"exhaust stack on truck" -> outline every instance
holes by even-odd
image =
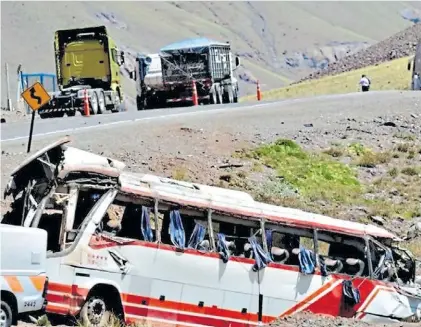
[[[119,111],[123,95],[120,79],[120,67],[124,62],[124,54],[118,50],[117,46],[108,34],[105,26],[98,26],[76,29],[60,30],[56,31],[54,44],[56,71],[59,91],[50,93],[52,100],[38,111],[41,118],[62,117],[66,112],[68,116],[74,116],[78,110],[83,114],[83,109],[85,90],[87,94],[91,114],[101,114],[108,110],[115,112]]]
[[[230,44],[211,40],[204,38],[187,40],[169,45],[160,49],[160,53],[152,56],[144,55],[138,55],[136,69],[130,76],[136,81],[138,110],[162,106],[172,103],[183,102],[192,103],[192,89],[193,81],[196,82],[199,103],[208,104],[220,104],[237,102],[239,93],[238,81],[234,76],[234,71],[241,63],[237,56],[234,63]],[[159,83],[150,83],[151,74],[160,75]]]

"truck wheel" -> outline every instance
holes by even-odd
[[[49,113],[39,113],[40,118],[42,119],[46,119],[51,118],[51,114]]]
[[[68,117],[72,117],[76,115],[76,110],[72,110],[74,111],[67,111],[67,115]]]
[[[13,319],[13,315],[12,310],[10,306],[7,302],[3,301],[1,301],[0,316],[0,326],[3,327],[9,327],[12,325]]]
[[[233,87],[229,87],[228,89],[227,96],[227,103],[233,103],[234,101],[234,94],[233,94],[234,92],[232,88]]]
[[[213,104],[217,104],[217,97],[216,90],[215,88],[211,94],[210,92],[210,103]]]
[[[92,115],[96,115],[98,112],[98,97],[96,92],[93,92],[91,96],[90,103],[90,114]]]
[[[83,326],[90,327],[107,327],[110,325],[110,321],[112,314],[111,308],[107,307],[107,301],[101,296],[91,296],[85,303],[81,310],[80,314],[80,318],[82,321]]]
[[[114,105],[111,110],[113,113],[120,112],[120,106],[122,102],[122,100],[119,89],[117,89],[115,97],[115,101]]]
[[[218,104],[223,104],[223,97],[222,90],[219,86],[217,87],[216,88],[217,94]]]
[[[98,114],[104,114],[106,112],[105,97],[104,93],[102,91],[98,91]]]
[[[146,105],[146,101],[141,98],[142,97],[137,96],[136,99],[137,110],[139,111],[141,110],[145,110]]]
[[[56,112],[52,114],[52,117],[56,118],[60,118],[64,117],[64,114],[66,113],[62,112]]]

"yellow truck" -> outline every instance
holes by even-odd
[[[54,45],[57,80],[59,91],[49,93],[51,97],[51,101],[37,111],[41,118],[62,117],[66,114],[73,117],[78,110],[84,115],[84,100],[87,95],[91,115],[104,113],[108,110],[115,112],[120,111],[123,98],[121,83],[120,67],[124,62],[124,52],[120,51],[108,34],[105,26],[97,26],[84,28],[61,30],[56,31]]]

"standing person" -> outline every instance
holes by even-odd
[[[415,73],[413,77],[413,90],[421,90],[421,84],[420,77],[418,72],[415,72]]]
[[[368,79],[364,73],[361,78],[359,83],[361,86],[362,93],[363,92],[368,92],[371,84],[371,80],[370,82],[369,77]]]

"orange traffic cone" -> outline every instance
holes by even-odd
[[[261,99],[261,94],[259,81],[257,79],[257,100],[260,101]]]
[[[197,106],[198,104],[198,96],[197,92],[196,83],[194,79],[192,82],[192,98],[193,106]]]
[[[88,117],[90,116],[89,99],[88,101],[87,89],[85,89],[84,92],[84,115]]]

